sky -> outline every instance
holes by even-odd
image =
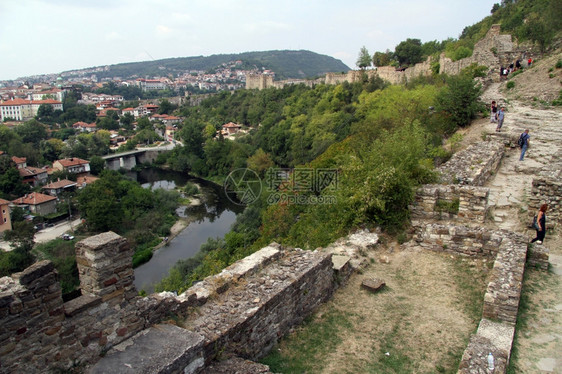
[[[424,42],[458,37],[465,26],[473,25],[489,14],[495,0],[231,0],[0,0],[0,81],[38,74],[59,73],[63,71],[112,64],[169,58],[271,50],[306,50],[335,57],[354,70],[361,47],[365,46],[371,55],[377,51],[393,50],[398,43],[409,38],[416,38]]]

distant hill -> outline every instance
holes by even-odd
[[[172,58],[143,62],[123,63],[109,66],[106,71],[96,72],[99,78],[111,78],[116,77],[127,78],[135,76],[144,78],[145,77],[164,76],[190,70],[211,70],[220,66],[221,64],[239,60],[243,62],[243,66],[249,69],[253,67],[269,69],[275,71],[277,79],[298,78],[306,78],[319,76],[329,72],[346,72],[351,69],[341,61],[329,56],[303,50],[296,51],[288,50],[274,51],[248,52],[237,54],[225,54],[206,56]]]

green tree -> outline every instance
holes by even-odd
[[[274,164],[270,156],[264,151],[260,147],[247,161],[248,168],[249,168],[262,175],[264,174],[266,170],[274,166]]]
[[[538,44],[542,52],[544,52],[547,45],[549,45],[553,38],[554,34],[554,30],[550,28],[544,19],[539,14],[535,13],[531,13],[527,19],[526,26],[526,33],[527,37]]]
[[[89,160],[90,168],[90,172],[94,175],[98,175],[104,170],[105,166],[105,161],[102,157],[98,156],[92,156]]]
[[[48,136],[46,128],[44,125],[33,119],[25,122],[21,125],[17,126],[14,130],[21,138],[23,142],[28,143],[33,143],[37,148],[41,140],[47,139]]]
[[[400,65],[413,65],[417,63],[422,61],[422,45],[420,39],[414,39],[408,38],[407,40],[399,43],[396,47],[394,53]]]
[[[475,118],[476,114],[481,110],[483,105],[479,100],[481,92],[481,86],[474,81],[469,75],[462,74],[455,76],[450,76],[447,80],[447,86],[437,95],[437,110],[443,112],[445,116],[457,126],[463,127],[469,125],[471,120]]]
[[[360,49],[359,55],[356,64],[361,70],[363,70],[371,66],[372,60],[371,62],[371,57],[366,47],[364,46]]]
[[[378,51],[374,53],[372,61],[373,65],[377,67],[386,66],[390,65],[392,58],[392,51],[391,53],[388,49],[386,52],[378,52]]]
[[[173,104],[167,99],[161,99],[159,103],[158,114],[169,114],[173,112],[177,107],[177,106]]]

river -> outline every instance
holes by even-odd
[[[235,220],[237,214],[242,211],[243,207],[232,203],[226,196],[222,187],[213,183],[187,175],[188,174],[158,169],[146,169],[136,173],[131,173],[132,178],[138,181],[145,188],[157,188],[172,189],[185,186],[187,182],[196,183],[200,188],[201,192],[200,196],[201,204],[193,207],[180,207],[177,212],[181,217],[188,217],[194,221],[166,245],[157,250],[150,261],[140,266],[135,269],[135,285],[138,290],[144,290],[148,293],[153,292],[153,286],[168,274],[169,270],[178,260],[193,257],[199,250],[200,246],[210,238],[223,237],[230,229]]]

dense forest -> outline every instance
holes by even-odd
[[[222,182],[230,171],[240,168],[249,168],[260,176],[263,189],[258,200],[248,205],[224,239],[210,240],[196,258],[180,261],[158,288],[182,290],[192,283],[273,241],[288,245],[311,249],[325,245],[355,228],[380,226],[389,233],[401,235],[408,221],[408,205],[413,197],[414,186],[435,180],[433,168],[450,155],[442,146],[443,139],[451,135],[458,127],[467,125],[484,107],[477,101],[480,92],[469,69],[466,73],[453,77],[437,76],[419,79],[404,86],[387,86],[382,80],[365,78],[363,82],[333,86],[319,85],[311,88],[301,85],[258,91],[241,91],[217,95],[202,102],[200,106],[180,108],[186,119],[178,133],[185,145],[161,157],[157,161],[174,169]],[[214,135],[221,125],[231,121],[245,125],[246,133],[234,139]],[[319,171],[333,176],[324,183],[316,183]],[[289,170],[284,178],[277,178],[276,170]],[[296,177],[307,171],[305,180]]]

